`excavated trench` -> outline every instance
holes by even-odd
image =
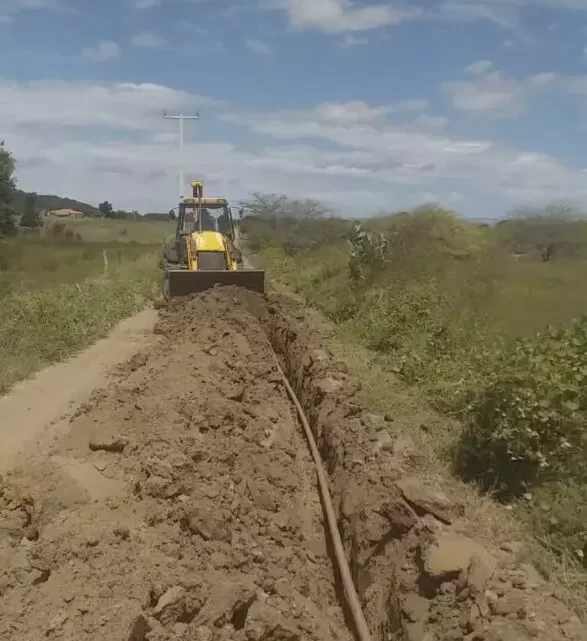
[[[518,562],[515,549],[490,552],[462,534],[462,507],[410,475],[410,447],[391,420],[365,412],[357,400],[358,386],[314,337],[298,304],[276,296],[265,297],[231,288],[220,288],[189,299],[174,301],[160,311],[159,342],[127,363],[113,382],[72,415],[70,435],[55,445],[50,457],[16,471],[0,484],[0,639],[119,640],[125,641],[220,640],[254,641],[351,640],[354,634],[324,520],[312,459],[274,359],[274,350],[307,415],[327,472],[341,537],[372,636],[378,641],[468,641],[585,639],[583,625],[547,593],[544,582],[533,569]]]

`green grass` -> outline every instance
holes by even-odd
[[[72,220],[65,223],[75,233],[79,233],[85,241],[100,242],[105,243],[114,241],[131,243],[133,242],[150,244],[151,243],[159,243],[165,238],[174,234],[175,227],[173,222],[165,222],[153,220],[132,222],[132,221],[101,218],[82,218],[76,220]]]
[[[367,227],[387,239],[387,246],[372,236],[366,249],[357,245],[353,259],[348,241],[333,224],[329,227],[337,232],[324,239],[324,225],[316,231],[321,243],[312,242],[312,223],[286,220],[273,230],[261,219],[246,222],[249,245],[256,252],[255,261],[336,324],[341,339],[369,350],[373,364],[417,387],[433,407],[454,418],[449,436],[444,422],[432,444],[458,474],[513,504],[543,542],[580,564],[587,553],[587,533],[583,503],[587,486],[587,395],[583,393],[587,379],[587,321],[572,322],[587,313],[587,291],[583,285],[587,266],[587,224],[562,222],[477,228],[467,225],[448,212],[431,209],[367,222]],[[542,249],[554,239],[558,251],[548,263],[540,260]],[[289,238],[295,238],[295,252]]]
[[[119,265],[137,260],[147,252],[157,252],[160,246],[156,244],[134,244],[114,242],[70,242],[58,240],[20,238],[0,245],[0,298],[11,291],[22,290],[30,291],[50,288],[60,284],[79,283],[85,279],[103,275],[105,268],[105,256],[109,271]]]
[[[0,380],[0,393],[5,393],[16,382],[30,375],[44,365],[64,359],[103,336],[122,319],[140,310],[160,292],[160,273],[159,262],[162,240],[170,231],[167,225],[156,221],[141,223],[90,219],[68,222],[66,226],[81,235],[82,240],[66,240],[22,236],[13,240],[0,242]],[[132,233],[135,242],[129,242]]]

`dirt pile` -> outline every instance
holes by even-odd
[[[278,641],[352,639],[340,603],[310,455],[274,363],[271,341],[309,417],[329,476],[340,529],[374,640],[379,641],[579,641],[587,638],[583,624],[554,598],[548,585],[525,559],[523,546],[510,541],[489,550],[471,538],[462,504],[440,491],[441,483],[425,482],[413,475],[414,443],[394,427],[393,418],[369,414],[357,402],[358,386],[309,331],[300,308],[290,302],[225,288],[188,300],[175,301],[160,311],[159,343],[124,365],[116,382],[99,392],[73,416],[69,435],[54,447],[51,457],[13,473],[0,484],[0,638],[28,641],[34,639],[152,641]]]
[[[267,338],[254,317],[228,297],[212,291],[206,296],[162,310],[157,332],[162,336],[160,344],[130,361],[115,384],[100,392],[73,417],[71,434],[55,447],[50,460],[36,468],[20,469],[5,480],[0,491],[0,639],[27,640],[31,639],[161,641],[175,639],[293,641],[297,639],[351,639],[338,603],[311,460],[279,378]]]

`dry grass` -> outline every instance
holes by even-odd
[[[83,219],[61,221],[75,233],[79,233],[84,241],[102,243],[117,242],[124,243],[135,242],[145,244],[156,244],[172,235],[175,230],[174,223],[152,220],[136,222],[103,218],[81,218]]]
[[[99,219],[83,219],[66,223],[85,240],[46,239],[27,236],[0,243],[0,393],[6,393],[15,382],[28,376],[46,364],[64,359],[103,336],[120,320],[138,311],[160,293],[160,242],[168,227],[165,223],[154,222],[136,223]],[[125,242],[131,239],[130,230],[121,243],[118,239],[125,228],[133,231],[135,242]]]

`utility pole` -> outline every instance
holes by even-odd
[[[179,194],[179,200],[182,201],[184,197],[184,186],[185,182],[184,175],[184,120],[200,120],[199,112],[195,115],[185,115],[181,113],[177,115],[170,115],[165,110],[163,114],[164,118],[176,120],[179,122],[179,174],[178,178]]]

